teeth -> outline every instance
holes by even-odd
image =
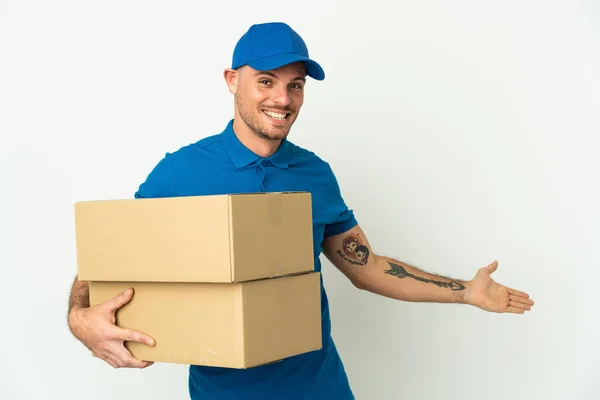
[[[286,115],[286,114],[277,113],[265,110],[264,113],[271,117],[278,119],[285,119]]]

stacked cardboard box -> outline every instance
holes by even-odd
[[[130,287],[134,288],[134,298],[117,312],[117,325],[148,334],[156,340],[154,348],[130,341],[126,344],[133,356],[141,360],[239,368],[247,368],[275,361],[321,348],[320,275],[314,269],[311,206],[311,198],[308,192],[217,195],[168,198],[89,201],[75,203],[78,279],[90,282],[90,304],[94,305],[109,299]]]

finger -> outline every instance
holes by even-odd
[[[507,288],[509,293],[509,294],[529,299],[529,295],[527,293],[513,289],[514,288]]]
[[[486,271],[491,274],[491,273],[495,272],[498,267],[498,261],[495,260],[484,269],[488,270]]]
[[[131,353],[126,349],[124,345],[121,345],[113,354],[119,361],[121,366],[127,368],[143,368],[147,367],[148,362],[139,360],[131,355]]]
[[[114,357],[108,353],[103,360],[114,368],[116,369],[120,368],[120,364],[118,360]]]
[[[532,308],[529,305],[517,302],[510,300],[508,305],[517,308],[521,308],[526,310],[530,310]]]
[[[117,332],[117,338],[121,340],[126,341],[136,342],[150,346],[155,346],[155,340],[149,336],[139,332],[132,330],[119,328]]]
[[[523,308],[510,306],[507,308],[507,312],[509,313],[522,314],[526,311]]]
[[[146,368],[153,365],[154,363],[155,362],[147,361],[143,361],[141,362],[145,364],[145,365],[139,368]]]
[[[512,301],[513,301],[531,306],[534,305],[534,301],[530,299],[523,297],[515,295],[509,295],[509,299]]]
[[[133,296],[133,288],[130,288],[125,291],[106,301],[104,304],[111,312],[113,312],[120,308],[129,302]]]

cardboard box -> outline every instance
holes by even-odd
[[[117,324],[122,327],[146,333],[156,340],[155,348],[133,342],[127,342],[126,346],[133,356],[141,360],[235,368],[248,368],[280,360],[292,356],[320,349],[322,345],[320,290],[320,273],[314,272],[305,274],[237,283],[162,283],[90,282],[90,301],[92,305],[106,300],[132,286],[135,291],[133,299],[117,312]]]
[[[133,342],[125,343],[133,356],[141,360],[237,368],[248,368],[319,349],[322,344],[320,274],[314,271],[311,198],[309,193],[264,193],[141,199],[91,201],[75,203],[78,279],[90,282],[90,304],[94,305],[109,299],[130,287],[135,291],[133,299],[116,313],[116,325],[148,334],[156,340],[156,347],[151,347]]]
[[[75,203],[78,273],[81,280],[169,282],[239,282],[314,271],[311,197],[309,192],[268,193],[93,201]]]

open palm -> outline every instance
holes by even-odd
[[[534,303],[530,298],[528,294],[499,284],[492,279],[491,274],[498,268],[498,262],[495,261],[486,267],[479,269],[474,279],[470,282],[469,291],[468,302],[473,305],[487,311],[501,313],[513,313],[522,314],[526,311],[530,310]]]

